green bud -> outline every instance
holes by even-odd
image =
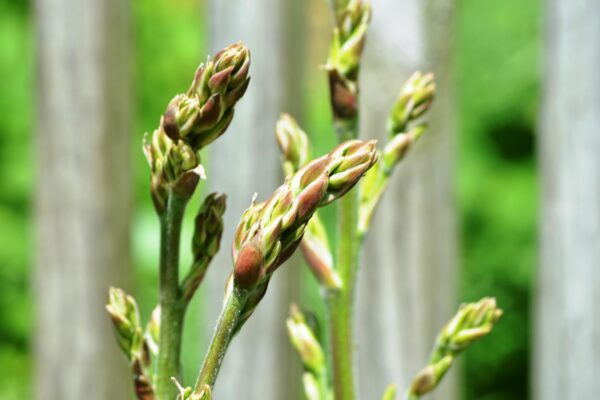
[[[304,316],[297,305],[292,304],[290,308],[290,316],[286,322],[290,339],[300,356],[305,368],[315,373],[321,373],[325,367],[325,357],[321,346],[311,329],[307,324]]]
[[[438,346],[442,351],[446,351],[455,354],[463,350],[477,340],[491,332],[495,324],[500,318],[502,314],[501,310],[497,308],[496,300],[492,298],[484,298],[478,302],[462,305],[455,316],[450,320],[442,330],[438,338]]]
[[[451,366],[453,362],[453,356],[445,356],[435,364],[431,364],[426,367],[416,376],[411,385],[410,390],[411,394],[418,396],[422,396],[431,391],[437,386],[445,374]]]
[[[371,7],[369,2],[364,0],[350,0],[340,17],[334,31],[327,67],[330,70],[336,69],[341,76],[350,81],[356,81],[358,76],[360,61],[364,46],[367,28],[371,18]]]
[[[436,87],[434,81],[434,75],[431,73],[423,74],[417,70],[403,86],[399,95],[391,110],[388,120],[388,129],[390,136],[392,136],[405,131],[409,122],[422,116],[430,107],[434,99]]]
[[[282,153],[282,158],[285,175],[291,175],[307,163],[310,157],[310,149],[307,135],[299,126],[297,122],[288,114],[282,114],[277,123],[276,128],[276,138]]]
[[[121,349],[130,361],[133,357],[134,353],[139,352],[142,345],[140,338],[142,336],[140,324],[140,320],[138,308],[135,300],[121,289],[110,287],[109,292],[109,300],[106,309],[113,323],[114,330],[117,341]]]
[[[188,144],[181,140],[174,141],[168,137],[162,125],[164,119],[162,119],[160,128],[154,131],[149,142],[147,133],[144,138],[143,149],[151,170],[151,189],[155,208],[160,214],[164,210],[168,194],[170,190],[185,198],[191,197],[200,179],[205,177],[199,156]]]

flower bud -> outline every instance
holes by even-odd
[[[120,289],[112,287],[109,290],[109,300],[106,309],[113,323],[116,338],[119,345],[127,357],[131,360],[134,352],[139,352],[141,344],[139,336],[142,336],[140,322],[139,312],[135,300]]]
[[[431,73],[423,74],[417,70],[409,79],[402,88],[399,96],[393,106],[388,119],[388,130],[391,136],[405,131],[409,122],[422,116],[430,107],[434,99],[436,87],[434,81],[434,75]]]
[[[300,356],[302,360],[304,367],[312,372],[319,373],[325,368],[325,357],[321,346],[311,329],[307,324],[304,316],[297,305],[292,304],[290,308],[290,316],[286,322],[290,339]]]
[[[410,393],[417,396],[422,396],[433,390],[438,384],[451,366],[454,358],[450,356],[445,356],[435,364],[431,364],[426,367],[416,376],[411,385],[410,389]]]
[[[371,18],[371,10],[370,3],[364,0],[350,0],[347,5],[345,10],[341,16],[334,31],[327,67],[330,70],[334,69],[338,71],[341,76],[351,81],[357,81],[360,60],[364,46],[367,28]]]
[[[282,114],[277,123],[276,128],[276,138],[282,153],[282,158],[284,166],[284,171],[286,175],[292,174],[306,164],[310,157],[310,152],[308,140],[306,133],[302,130],[294,119],[288,114]]]

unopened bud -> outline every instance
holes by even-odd
[[[417,396],[422,396],[435,388],[441,380],[452,364],[453,360],[451,356],[444,357],[436,363],[426,367],[416,376],[411,385],[410,392]]]
[[[423,115],[431,107],[435,93],[434,75],[431,73],[423,74],[420,72],[415,72],[404,85],[401,90],[400,94],[393,106],[388,121],[388,130],[391,136],[405,131],[408,123],[413,120]]]
[[[134,299],[122,290],[117,288],[111,287],[109,290],[109,300],[106,309],[113,323],[116,338],[119,345],[129,360],[133,357],[133,353],[139,352],[141,345],[141,334],[140,320],[138,308]]]
[[[359,67],[365,41],[366,33],[371,17],[371,10],[370,3],[365,0],[350,0],[347,5],[345,10],[341,15],[334,32],[327,65],[328,70],[336,69],[345,79],[352,81],[357,81]]]
[[[287,176],[295,172],[307,163],[310,157],[310,152],[308,139],[306,133],[301,129],[296,121],[288,114],[282,114],[277,123],[276,128],[276,138],[282,153],[282,158],[284,166],[284,171]]]
[[[320,373],[325,366],[325,357],[321,346],[312,331],[307,324],[304,316],[297,305],[292,304],[290,308],[290,316],[286,321],[290,339],[300,356],[302,360],[304,367],[311,371]]]

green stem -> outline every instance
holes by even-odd
[[[182,300],[179,282],[179,252],[182,221],[187,201],[170,191],[167,202],[166,209],[160,220],[161,230],[159,283],[161,315],[160,321],[159,344],[156,384],[156,394],[158,400],[173,400],[177,394],[177,390],[170,377],[180,377],[180,361],[181,345],[185,308],[185,304]]]
[[[218,320],[216,328],[210,343],[209,348],[205,356],[195,387],[196,392],[200,392],[206,384],[213,388],[223,360],[228,347],[235,333],[235,329],[239,322],[245,304],[248,297],[235,288],[229,294]]]
[[[339,200],[337,224],[338,239],[336,264],[338,273],[343,283],[343,287],[337,291],[328,291],[327,296],[327,305],[333,381],[334,396],[336,400],[353,400],[355,396],[354,367],[354,331],[353,327],[354,299],[360,249],[360,240],[357,232],[359,199],[357,190],[352,190]],[[357,119],[347,121],[336,121],[335,126],[340,142],[357,137]]]

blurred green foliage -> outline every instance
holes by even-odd
[[[462,0],[457,3],[457,74],[459,125],[458,190],[462,231],[462,299],[472,301],[486,295],[496,296],[507,313],[492,336],[466,353],[464,365],[465,399],[511,399],[527,397],[529,336],[531,320],[529,312],[531,282],[535,263],[536,218],[535,123],[539,85],[538,58],[540,49],[539,18],[539,0],[508,0],[497,2],[474,0]],[[34,167],[32,146],[35,96],[32,11],[29,1],[0,0],[0,74],[3,84],[0,97],[0,238],[0,366],[11,374],[0,374],[0,398],[9,400],[30,397],[32,323],[31,276],[33,233],[31,218]],[[133,253],[137,277],[135,290],[146,318],[156,300],[157,223],[147,192],[147,171],[140,147],[143,132],[153,129],[171,96],[187,88],[197,65],[206,53],[205,27],[200,24],[204,2],[196,0],[180,0],[175,8],[170,0],[133,1],[135,116],[132,138],[132,155],[135,178],[135,204]],[[315,97],[305,103],[307,132],[322,131],[330,122],[325,85],[307,82]],[[185,346],[197,347],[201,328],[188,317]],[[186,352],[186,376],[195,373],[200,352]],[[316,153],[333,145],[335,135],[320,135],[314,141]],[[188,315],[201,313],[200,306],[195,302]],[[324,212],[324,220],[331,220],[333,211]]]
[[[462,234],[462,299],[472,301],[487,295],[496,297],[505,314],[492,335],[465,353],[463,387],[467,399],[491,400],[528,398],[529,338],[532,320],[530,314],[531,286],[536,257],[537,186],[535,152],[535,131],[539,84],[540,22],[540,2],[536,0],[509,0],[499,1],[461,0],[457,15],[457,64],[459,119],[458,189]]]

